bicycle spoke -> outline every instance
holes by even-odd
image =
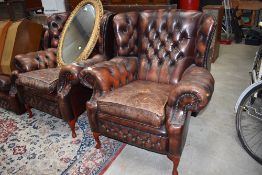
[[[255,152],[255,153],[259,154],[259,157],[262,157],[262,137],[259,139],[259,143],[257,144],[257,148]],[[258,150],[258,151],[257,152],[257,150]]]
[[[252,125],[250,122],[249,124],[243,125],[241,125],[242,127],[243,132],[245,129],[245,131],[248,130],[250,131],[251,129],[252,131],[257,129],[261,127],[258,125],[252,126]]]
[[[247,142],[251,142],[260,132],[261,131],[257,131],[254,135],[253,133],[252,135],[248,140],[247,138]]]
[[[257,142],[256,142],[250,147],[253,148],[254,152],[257,153],[259,152],[257,151],[258,149],[260,150],[260,154],[261,156],[261,152],[262,146],[261,148],[262,142],[262,138],[261,136],[258,140],[257,138]],[[261,129],[260,132],[262,131]],[[255,147],[256,145],[256,149]],[[261,149],[259,149],[259,148],[260,148]]]

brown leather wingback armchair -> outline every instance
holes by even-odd
[[[159,10],[157,11],[131,12],[118,14],[114,17],[113,22],[116,45],[116,56],[109,61],[102,62],[90,67],[83,69],[80,74],[81,82],[88,87],[92,86],[94,91],[91,99],[87,102],[86,106],[88,113],[88,117],[93,133],[95,139],[97,143],[96,147],[100,149],[100,144],[99,137],[101,134],[123,142],[155,152],[167,155],[174,163],[173,174],[178,175],[177,168],[186,138],[191,112],[198,112],[206,106],[210,100],[214,89],[214,79],[207,69],[207,62],[210,45],[214,31],[214,27],[215,23],[212,17],[206,15],[195,11],[167,10]]]
[[[25,54],[15,56],[15,64],[18,71],[12,73],[16,80],[19,98],[25,106],[28,112],[30,117],[32,117],[31,107],[65,120],[69,124],[72,133],[72,137],[76,137],[75,128],[75,124],[79,115],[85,111],[85,103],[91,96],[92,90],[81,85],[78,79],[78,73],[84,68],[105,60],[112,55],[111,44],[106,43],[105,40],[111,40],[111,33],[113,29],[112,23],[113,13],[106,10],[100,24],[100,34],[99,39],[92,54],[99,54],[90,59],[67,65],[61,68],[57,67],[56,48],[51,48],[41,51]],[[52,46],[57,45],[56,37],[51,37]],[[57,36],[57,34],[53,34],[50,36]]]
[[[35,33],[31,36],[27,34],[22,33],[27,38],[22,40],[25,45],[17,49],[19,54],[24,54],[30,51],[33,52],[43,48],[44,49],[52,48],[56,48],[58,43],[57,41],[59,37],[68,15],[67,13],[58,13],[60,14],[55,14],[48,17],[47,22],[47,26],[45,30],[41,36],[42,28],[42,26],[40,32],[38,28],[29,27],[28,32],[31,30]],[[25,112],[25,109],[23,105],[19,100],[17,96],[17,91],[15,87],[15,85],[16,75],[0,73],[0,107],[1,107],[14,112],[17,114],[21,114]],[[10,62],[10,67],[11,71],[15,71],[16,69],[15,62],[13,58],[12,58]],[[31,43],[26,43],[30,41],[34,41]],[[39,35],[39,36],[36,34],[40,33]],[[21,38],[23,37],[18,36]]]

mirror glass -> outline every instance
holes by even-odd
[[[74,17],[72,21],[69,25],[64,36],[64,39],[62,49],[62,59],[64,63],[68,64],[74,62],[84,50],[91,36],[94,27],[96,16],[95,18],[96,13],[95,9],[91,4],[87,4],[82,7],[79,10]]]

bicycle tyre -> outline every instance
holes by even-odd
[[[254,98],[254,94],[258,92],[261,92],[262,88],[262,82],[261,82],[255,86],[247,93],[245,95],[242,99],[239,106],[238,107],[236,115],[236,127],[237,133],[243,148],[244,148],[249,155],[259,163],[262,165],[262,113],[260,116],[260,111],[256,109],[255,110],[255,106],[248,106],[249,101],[249,99]],[[258,135],[258,146],[257,146],[259,153],[256,151],[251,146],[251,142],[250,144],[246,135],[245,137],[246,131],[243,129],[251,130],[249,129],[254,129],[258,128],[258,132],[253,134],[253,136],[250,141],[255,139],[253,138],[257,137],[257,133]],[[251,120],[253,125],[259,125],[256,127],[246,128],[246,125],[244,128],[243,122],[243,118],[246,117],[246,120]],[[259,96],[256,101],[262,101],[262,100]],[[259,114],[259,116],[255,117],[252,115],[257,115],[255,114]],[[251,114],[251,111],[253,111],[253,114]],[[260,105],[255,104],[259,107]],[[249,105],[253,105],[254,104],[249,104]]]

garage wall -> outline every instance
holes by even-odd
[[[42,4],[44,8],[44,13],[47,14],[57,13],[61,12],[65,12],[66,10],[65,0],[41,0],[42,2]]]

